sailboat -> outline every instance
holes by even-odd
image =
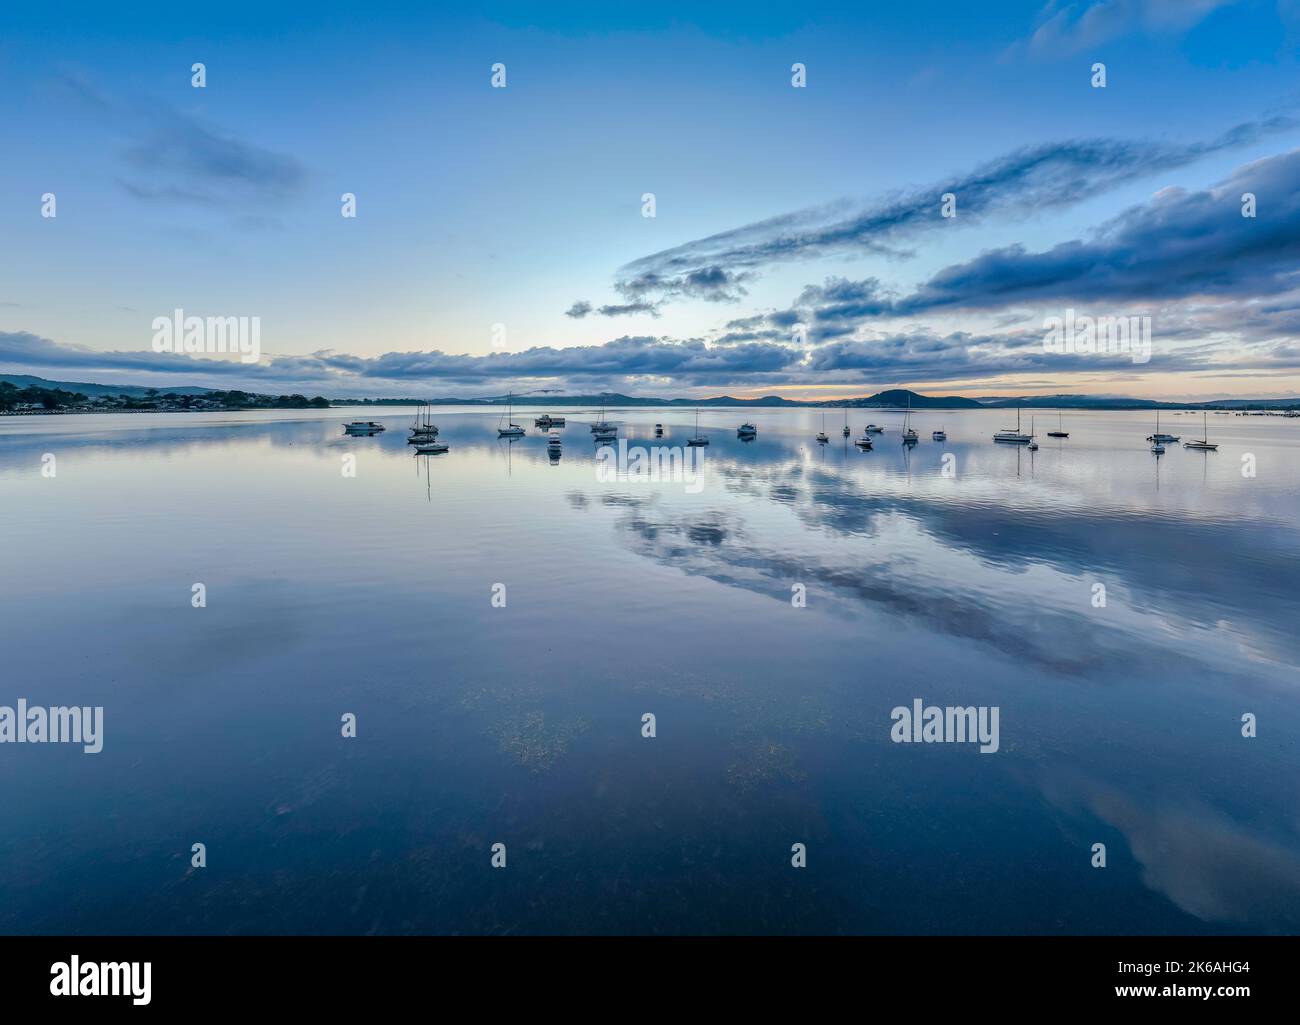
[[[602,436],[614,436],[617,432],[617,425],[611,422],[605,420],[605,400],[602,395],[601,418],[591,426],[591,433]]]
[[[1208,431],[1206,427],[1207,414],[1203,410],[1203,438],[1184,443],[1184,448],[1207,451],[1217,451],[1217,443],[1210,443],[1208,440]]]
[[[1011,444],[1028,444],[1034,440],[1032,434],[1025,434],[1021,432],[1020,417],[1021,410],[1017,407],[1017,426],[1014,430],[1006,429],[996,432],[992,439],[996,442]]]
[[[421,414],[425,407],[424,403],[417,410],[415,421],[409,432],[408,444],[417,444],[421,442],[430,440],[438,435],[438,429],[431,419],[431,405],[428,412]]]
[[[1181,437],[1159,432],[1159,410],[1157,407],[1156,414],[1156,432],[1145,440],[1155,443],[1153,444],[1175,443],[1179,441]]]
[[[508,393],[508,411],[506,415],[507,427],[501,428],[499,420],[498,436],[511,438],[522,437],[526,434],[524,427],[512,422],[512,394]]]
[[[946,429],[942,428],[932,432],[932,440],[941,442],[947,440]]]
[[[1058,431],[1048,431],[1047,437],[1062,438],[1069,438],[1069,433],[1063,431],[1062,415],[1059,409],[1058,412]]]
[[[695,435],[686,442],[689,447],[694,447],[707,446],[710,440],[705,436],[701,435],[699,431],[699,411],[697,407],[696,412],[696,428]]]
[[[825,413],[823,410],[822,419],[822,430],[817,434],[816,441],[823,444],[829,440],[825,432]]]
[[[437,440],[438,429],[426,415],[422,422],[417,418],[416,426],[412,428],[412,435],[408,440],[408,444],[414,445],[416,453],[422,455],[446,453],[450,446]]]
[[[908,403],[902,439],[904,445],[915,445],[918,441],[918,435],[916,431],[910,427],[910,391],[908,397]]]
[[[590,427],[593,435],[593,441],[598,444],[614,440],[617,435],[617,425],[605,419],[605,408],[604,399],[602,396],[601,416],[599,420]]]
[[[848,423],[848,406],[844,407],[845,421],[842,431],[843,436],[847,438],[851,435],[851,430]]]
[[[1031,439],[1028,446],[1028,451],[1037,451],[1039,447],[1038,443],[1034,440],[1035,435],[1034,430],[1034,417],[1031,415],[1031,429],[1029,437]]]

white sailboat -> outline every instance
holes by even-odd
[[[605,419],[605,410],[604,400],[602,396],[601,418],[590,427],[593,435],[593,440],[597,445],[614,440],[617,435],[617,425]]]
[[[431,419],[431,406],[427,406],[429,411],[421,413],[427,408],[424,403],[417,410],[415,421],[409,432],[408,444],[416,444],[422,441],[430,440],[438,435],[438,429]]]
[[[1028,451],[1038,451],[1039,446],[1036,440],[1033,440],[1035,436],[1034,429],[1034,417],[1031,415],[1031,427],[1030,436],[1031,440],[1028,446]]]
[[[707,446],[710,440],[705,436],[701,435],[699,429],[699,411],[697,406],[696,413],[696,428],[695,435],[686,442],[689,447],[696,447]]]
[[[842,432],[843,436],[847,438],[851,435],[851,430],[848,423],[848,406],[844,407],[845,420]]]
[[[438,429],[432,423],[427,415],[423,422],[417,421],[416,428],[412,429],[412,434],[407,443],[415,446],[415,452],[420,455],[439,454],[447,452],[450,446],[437,440]],[[418,428],[421,433],[414,433]]]
[[[905,417],[904,429],[902,438],[903,444],[911,446],[917,444],[919,437],[916,431],[910,427],[910,393],[909,391],[907,410]]]
[[[1020,411],[1017,407],[1017,425],[1015,429],[1004,429],[994,434],[993,440],[1000,443],[1015,444],[1029,444],[1034,440],[1032,434],[1023,434],[1021,428]]]
[[[1184,448],[1205,451],[1217,451],[1217,443],[1210,443],[1208,440],[1208,431],[1206,425],[1207,415],[1203,410],[1203,438],[1184,443]]]
[[[523,427],[513,422],[512,417],[512,393],[508,393],[508,411],[505,418],[508,426],[501,428],[499,420],[498,433],[499,438],[504,437],[508,438],[523,437],[526,433]]]
[[[602,395],[601,418],[590,427],[593,434],[608,436],[614,436],[617,432],[617,425],[605,419],[605,401]]]
[[[1145,439],[1155,444],[1177,443],[1181,437],[1165,433],[1161,433],[1159,429],[1159,410],[1157,407],[1156,412],[1156,431]]]
[[[822,417],[822,430],[817,434],[816,438],[817,442],[822,444],[827,443],[829,439],[825,432],[825,413],[823,410]]]

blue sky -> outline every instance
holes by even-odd
[[[1293,0],[1086,0],[1077,3],[723,4],[457,6],[323,3],[293,11],[236,3],[201,12],[143,3],[126,13],[61,4],[0,13],[0,132],[0,370],[70,380],[205,384],[345,395],[466,395],[539,390],[839,397],[900,385],[967,395],[1080,391],[1176,397],[1296,394],[1300,387],[1300,78],[1300,4]],[[152,351],[152,320],[177,308],[196,316],[260,316],[265,359],[257,366]],[[1152,360],[1043,353],[1043,321],[1069,307],[1093,316],[1152,316]],[[1258,217],[1240,217],[1240,193],[1258,191]],[[957,218],[939,217],[942,192],[957,195]],[[207,88],[191,88],[192,62],[206,63]],[[357,195],[357,218],[340,217],[342,193]],[[490,88],[493,63],[507,65],[507,88]],[[1090,86],[1093,62],[1107,64],[1106,89]],[[807,88],[791,88],[792,63],[807,66]],[[58,217],[41,218],[41,195],[53,192]],[[641,216],[645,192],[655,193],[656,217]]]

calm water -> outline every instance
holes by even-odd
[[[867,454],[844,442],[839,414],[825,417],[831,444],[815,445],[819,411],[706,410],[700,424],[711,436],[700,484],[598,479],[586,412],[571,412],[558,465],[524,409],[527,439],[496,441],[497,410],[439,410],[446,455],[417,458],[404,442],[411,413],[371,409],[304,413],[7,418],[0,421],[0,703],[104,705],[104,751],[92,756],[71,745],[0,745],[0,932],[118,933],[953,932],[1293,932],[1300,928],[1300,638],[1300,420],[1209,416],[1216,454],[1171,448],[1157,464],[1142,439],[1154,427],[1146,413],[1066,414],[1067,442],[1044,438],[1037,454],[991,443],[1005,412],[915,413],[921,444],[905,453],[894,414],[854,411],[854,436],[870,418],[890,426]],[[999,706],[1001,750],[986,756],[967,744],[892,744],[890,710],[913,702]],[[694,432],[691,410],[611,410],[627,437],[650,445],[656,420],[674,445]],[[344,438],[340,424],[354,416],[388,423],[384,436]],[[1200,417],[1165,415],[1161,429],[1197,438]],[[748,417],[760,427],[756,442],[739,442],[733,428]],[[207,844],[208,867],[190,869],[191,843]],[[808,869],[790,867],[794,842],[807,843]],[[507,869],[489,866],[494,842],[507,844]],[[1107,844],[1107,868],[1090,867],[1092,844]],[[345,712],[358,716],[357,739],[340,737]],[[640,736],[644,712],[657,716],[657,738]],[[1258,738],[1241,737],[1245,712],[1257,716]],[[191,607],[193,583],[206,585],[207,608]],[[43,454],[56,456],[57,477],[41,476]],[[493,585],[506,585],[506,608],[492,607]]]

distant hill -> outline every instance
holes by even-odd
[[[1168,402],[1120,396],[1095,396],[1067,394],[1044,396],[992,396],[975,399],[955,396],[926,396],[907,389],[890,389],[864,397],[828,401],[794,400],[775,395],[749,399],[724,395],[698,399],[631,396],[616,393],[564,395],[552,394],[514,395],[513,402],[519,406],[615,407],[744,407],[883,408],[902,409],[910,403],[915,410],[996,408],[1121,410],[1130,409],[1300,409],[1300,398],[1226,399],[1203,402]],[[189,386],[151,388],[140,386],[55,381],[33,376],[0,374],[0,380],[24,389],[32,387],[78,392],[91,398],[125,395],[137,400],[147,397],[150,391],[193,396],[217,393],[217,389]],[[406,398],[335,398],[329,401],[336,405],[413,405],[431,400],[426,398],[410,397]],[[507,395],[471,397],[449,397],[432,400],[437,405],[505,405]]]
[[[106,396],[126,395],[135,398],[143,398],[150,392],[150,388],[142,386],[116,385],[103,385],[90,383],[54,381],[35,376],[23,375],[0,374],[0,382],[8,382],[19,388],[31,388],[60,389],[65,391],[81,393],[91,398]],[[207,394],[214,389],[188,386],[156,388],[158,394],[196,395]]]
[[[589,395],[515,395],[512,402],[519,406],[580,406],[637,407],[713,407],[724,406],[747,407],[816,407],[839,408],[843,407],[904,408],[910,395],[912,407],[918,409],[951,408],[982,408],[982,402],[967,398],[952,396],[941,397],[927,396],[901,389],[893,389],[867,397],[820,402],[792,400],[773,395],[752,399],[739,398],[725,395],[705,398],[682,398],[668,399],[657,397],[631,396],[616,393]],[[469,398],[456,397],[431,400],[436,405],[499,405],[507,403],[507,395]],[[340,404],[353,401],[364,404],[410,404],[430,400],[408,399],[383,399],[379,400],[334,400]]]
[[[968,409],[981,408],[981,403],[973,399],[954,396],[927,396],[905,389],[893,389],[884,391],[863,399],[856,399],[845,402],[834,402],[825,404],[835,406],[903,408],[910,404],[913,409]]]
[[[1181,410],[1206,409],[1277,409],[1300,408],[1300,398],[1242,399],[1223,399],[1200,402],[1174,402],[1116,396],[1054,395],[1050,396],[988,397],[979,399],[978,404],[986,408],[1069,409],[1121,410],[1130,409],[1177,409]]]

